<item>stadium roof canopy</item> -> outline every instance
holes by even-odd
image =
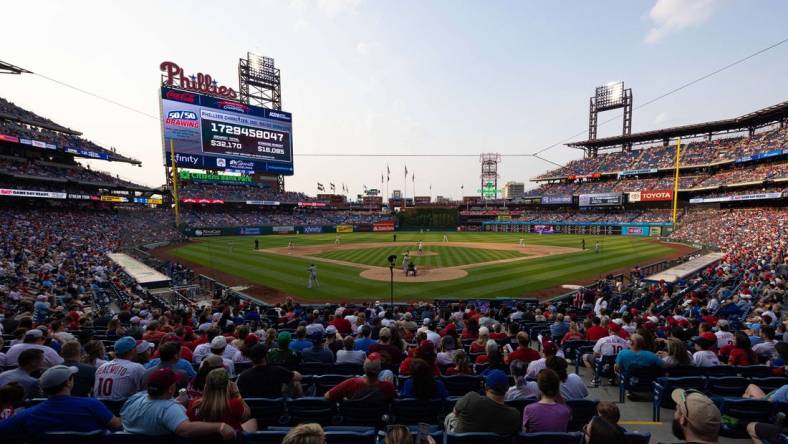
[[[689,125],[680,126],[625,135],[568,143],[569,147],[585,149],[604,149],[619,146],[667,140],[678,137],[692,137],[707,136],[713,134],[735,132],[750,130],[788,119],[788,100],[774,105],[734,118]]]

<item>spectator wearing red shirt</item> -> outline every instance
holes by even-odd
[[[445,374],[447,376],[462,374],[472,375],[473,373],[468,356],[463,350],[458,350],[453,358],[454,366],[446,369]]]
[[[147,327],[146,331],[143,336],[142,339],[146,341],[152,342],[158,344],[162,338],[166,333],[160,330],[159,329],[159,325],[158,321],[152,321]]]
[[[420,342],[419,346],[414,352],[413,356],[410,356],[403,361],[399,368],[399,374],[405,376],[410,374],[410,365],[414,359],[421,359],[425,361],[433,367],[433,372],[436,376],[440,376],[441,374],[436,362],[436,356],[434,344],[429,340],[425,339]]]
[[[579,332],[577,324],[574,322],[570,322],[569,329],[566,333],[561,340],[562,344],[569,341],[576,340],[583,340],[584,336]]]
[[[462,340],[473,339],[475,340],[478,336],[478,332],[479,328],[478,320],[474,318],[469,318],[464,321],[465,323],[465,327],[462,332],[461,337]]]
[[[737,332],[735,335],[735,343],[732,347],[728,346],[724,347],[719,353],[723,354],[728,351],[728,364],[731,365],[747,366],[752,365],[757,365],[758,361],[756,356],[752,349],[751,342],[748,336],[742,332]]]
[[[594,317],[592,321],[592,325],[586,333],[586,340],[592,341],[596,341],[600,339],[609,335],[608,329],[601,326],[601,321],[599,317]]]
[[[325,398],[333,402],[344,400],[365,400],[371,402],[381,401],[382,402],[388,402],[396,397],[395,387],[391,382],[378,380],[378,375],[381,370],[381,361],[378,359],[374,360],[366,359],[363,366],[365,376],[345,380],[338,385],[334,387],[325,394]]]
[[[490,339],[497,341],[506,339],[508,336],[504,331],[503,333],[502,328],[501,324],[497,323],[493,325],[493,329],[494,331],[490,333]]]
[[[171,342],[182,344],[181,338],[174,334],[168,334],[161,338],[160,346],[166,343]],[[193,354],[192,350],[184,345],[181,345],[181,358],[190,362],[194,361],[193,360]],[[155,352],[151,355],[151,359],[159,358],[159,349],[157,348]]]
[[[351,324],[348,320],[344,318],[337,314],[334,319],[329,322],[329,325],[335,326],[337,330],[340,334],[344,336],[352,333],[352,328]]]
[[[517,334],[518,348],[506,355],[504,360],[506,364],[510,364],[512,361],[517,360],[523,361],[527,363],[537,360],[541,358],[540,354],[535,350],[530,347],[530,339],[528,333],[522,331]]]
[[[190,401],[187,410],[187,415],[191,421],[199,421],[225,423],[237,431],[252,432],[257,431],[257,422],[255,418],[251,418],[251,410],[241,396],[235,383],[230,381],[227,371],[221,367],[210,371],[207,375],[202,397]]]
[[[472,342],[469,348],[470,355],[474,355],[486,352],[485,351],[486,345],[489,339],[489,329],[486,327],[481,327],[478,331],[478,338]]]

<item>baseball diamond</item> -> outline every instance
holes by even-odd
[[[635,237],[552,234],[548,235],[509,233],[447,233],[451,242],[441,242],[444,232],[418,233],[401,232],[393,243],[391,233],[342,233],[340,246],[335,245],[335,234],[226,237],[204,238],[191,244],[157,250],[161,258],[172,257],[199,268],[205,275],[231,279],[233,284],[245,287],[244,293],[265,298],[292,296],[297,300],[319,302],[340,299],[354,300],[385,299],[389,296],[389,274],[387,257],[392,254],[398,255],[395,270],[395,299],[404,301],[449,298],[547,296],[565,293],[564,285],[580,285],[608,274],[688,253],[688,247]],[[310,263],[317,264],[321,288],[306,289],[306,270]],[[417,268],[417,276],[405,277],[402,268],[402,255],[407,251]],[[602,246],[600,255],[596,255],[591,248],[598,241]],[[424,240],[424,255],[418,256],[417,243]],[[589,248],[583,252],[580,245],[583,239]],[[525,236],[525,246],[519,246],[519,239]],[[255,239],[260,247],[254,250]]]

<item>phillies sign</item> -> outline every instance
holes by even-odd
[[[629,202],[645,202],[668,201],[672,201],[673,197],[673,192],[670,190],[643,190],[645,191],[633,192],[629,193]]]
[[[231,88],[224,86],[219,86],[217,81],[213,79],[210,75],[201,73],[193,74],[188,76],[184,75],[184,70],[174,62],[166,61],[161,63],[160,70],[164,72],[164,83],[168,86],[174,86],[200,93],[232,99],[237,99],[237,92]]]

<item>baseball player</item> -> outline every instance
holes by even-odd
[[[288,243],[288,249],[291,250],[293,249],[293,244],[292,240],[289,240]]]
[[[599,254],[601,251],[601,246],[599,241],[596,241],[595,244],[594,251],[595,249],[595,254]]]
[[[520,247],[524,247],[525,245],[525,239],[524,237],[520,237],[519,241],[519,245]]]
[[[405,253],[403,256],[403,263],[402,261],[403,269],[403,273],[404,271],[407,275],[408,266],[410,263],[410,261],[409,252],[405,252]]]
[[[448,242],[448,238],[447,234],[444,234],[442,240],[442,242]]]
[[[119,339],[114,343],[115,359],[104,363],[96,370],[93,394],[96,399],[117,401],[124,400],[141,390],[145,369],[142,365],[133,361],[137,353],[137,347],[136,340],[130,336],[126,336]]]
[[[311,264],[308,268],[309,278],[307,288],[311,289],[313,284],[315,284],[317,288],[321,288],[317,277],[317,268],[315,264]]]
[[[419,240],[418,243],[418,253],[420,256],[423,252],[423,241]]]
[[[229,249],[229,253],[231,253],[231,255],[234,251],[234,242],[232,241],[231,240],[228,244]]]
[[[337,245],[337,248],[340,244],[340,237],[338,234],[335,238],[335,242],[334,243],[336,247]]]

